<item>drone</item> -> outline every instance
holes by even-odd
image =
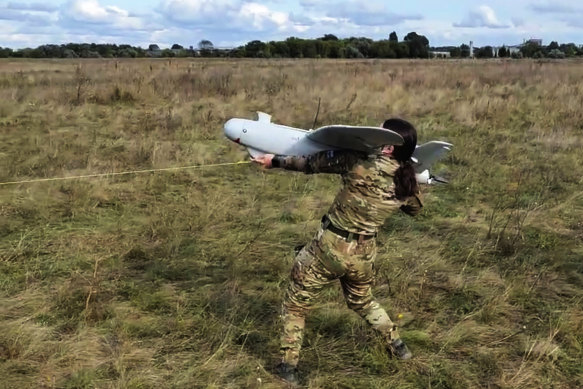
[[[273,123],[269,114],[262,112],[257,112],[257,120],[238,118],[233,118],[224,123],[224,130],[226,137],[236,143],[246,147],[251,157],[257,157],[267,154],[274,154],[292,156],[306,156],[323,151],[345,149],[367,152],[372,152],[385,145],[403,145],[403,138],[396,132],[380,127],[337,125],[328,125],[312,130],[306,130]],[[424,184],[447,183],[447,180],[432,175],[429,170],[432,165],[450,151],[453,145],[442,141],[430,141],[416,147],[412,157],[416,173],[417,181]]]

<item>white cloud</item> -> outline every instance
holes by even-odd
[[[268,6],[253,1],[226,0],[164,0],[158,9],[166,20],[184,26],[192,26],[206,29],[211,32],[224,31],[255,32],[286,31],[300,31],[304,28],[302,24],[291,19],[289,13],[271,10]]]
[[[183,23],[195,23],[208,24],[215,21],[219,21],[221,17],[231,13],[241,5],[234,0],[164,0],[159,7],[160,11],[168,20]]]
[[[531,4],[529,8],[536,13],[543,15],[548,18],[549,15],[559,20],[569,26],[578,29],[583,28],[583,5],[569,3],[562,1],[538,1],[538,2]]]
[[[243,22],[250,22],[256,30],[262,30],[266,24],[274,24],[279,29],[284,29],[291,23],[288,15],[282,12],[271,11],[266,6],[256,3],[244,3],[240,9],[239,14],[243,20]]]
[[[141,18],[131,15],[129,11],[120,8],[116,6],[102,6],[98,0],[75,0],[68,3],[62,12],[62,16],[64,27],[70,26],[75,27],[81,25],[86,27],[95,31],[99,31],[99,26],[122,30],[137,30],[145,28],[145,24]]]
[[[56,13],[57,8],[43,5],[41,4],[32,4],[18,3],[10,2],[0,13],[0,20],[9,20],[15,22],[25,23],[32,26],[47,25],[54,23],[57,19]]]
[[[491,29],[502,28],[509,28],[510,25],[501,23],[498,19],[493,9],[486,5],[482,5],[475,9],[470,11],[463,20],[459,23],[453,23],[454,27],[476,28],[480,27],[493,28]]]
[[[77,0],[72,2],[71,6],[68,13],[70,17],[78,21],[100,23],[108,22],[109,15],[108,11],[104,8],[100,6],[97,0]]]
[[[549,13],[560,14],[564,14],[583,13],[583,6],[580,4],[576,5],[562,1],[550,1],[538,1],[530,5],[529,8],[534,11],[538,13],[549,14]]]
[[[24,11],[22,10],[41,12],[54,12],[58,10],[58,8],[49,4],[35,3],[8,2],[7,9],[15,10],[19,10]]]
[[[322,19],[322,17],[327,17],[329,21],[334,21],[340,23],[344,22],[355,25],[375,27],[388,27],[397,25],[407,20],[419,20],[423,18],[420,14],[400,14],[389,11],[384,3],[376,0],[365,2],[354,0],[345,1],[313,0],[303,0],[299,2],[308,16],[314,19]]]
[[[519,17],[514,17],[511,19],[514,27],[521,27],[525,25],[525,20]]]

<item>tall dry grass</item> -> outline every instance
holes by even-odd
[[[583,386],[582,268],[583,160],[580,153],[583,128],[583,69],[580,62],[469,61],[169,60],[1,61],[0,66],[0,181],[245,160],[245,152],[222,137],[222,125],[229,117],[251,117],[256,109],[271,113],[275,122],[311,128],[319,98],[321,106],[317,124],[376,125],[389,116],[402,116],[417,125],[421,141],[440,139],[452,142],[456,148],[435,170],[451,179],[451,185],[425,188],[426,208],[416,220],[398,214],[387,221],[380,236],[375,293],[399,324],[416,357],[410,364],[389,359],[375,335],[345,305],[337,287],[329,289],[309,318],[301,367],[303,384],[315,388],[468,388],[573,388]],[[283,387],[270,370],[277,359],[279,309],[294,247],[309,241],[340,183],[336,176],[310,177],[240,165],[222,168],[0,187],[0,378],[5,387],[90,388],[198,387],[202,388]]]

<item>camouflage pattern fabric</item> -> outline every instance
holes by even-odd
[[[374,258],[376,254],[376,242],[375,238],[359,241],[346,239],[329,230],[321,228],[312,242],[297,255],[291,273],[291,279],[283,305],[283,331],[280,348],[284,362],[293,366],[297,365],[302,342],[306,315],[317,297],[326,286],[339,279],[348,307],[355,311],[386,339],[387,344],[398,337],[394,324],[385,311],[372,296]],[[328,218],[334,227],[357,234],[374,235],[390,214],[400,209],[411,215],[417,214],[422,206],[419,194],[400,201],[395,195],[393,177],[399,166],[397,161],[385,155],[369,155],[352,151],[325,151],[306,157],[274,156],[272,166],[309,173],[334,173],[342,175],[343,185],[328,212]]]
[[[419,195],[415,195],[403,200],[396,199],[394,189],[393,176],[399,165],[397,161],[387,156],[381,155],[366,155],[362,153],[351,151],[325,151],[306,157],[288,157],[278,156],[274,157],[273,166],[293,170],[302,171],[309,174],[318,173],[333,173],[342,174],[343,186],[341,190],[337,195],[328,213],[329,218],[334,226],[349,232],[368,235],[374,235],[390,214],[395,211],[400,209],[412,215],[417,214],[423,206]]]
[[[291,272],[291,280],[287,290],[283,306],[283,332],[280,346],[283,362],[296,366],[298,362],[302,343],[305,323],[305,316],[324,288],[339,279],[348,306],[362,317],[377,331],[386,339],[387,345],[392,340],[398,338],[398,334],[393,323],[385,311],[374,298],[371,291],[374,273],[374,259],[376,255],[376,239],[370,239],[359,243],[356,239],[348,242],[343,238],[328,230],[320,229],[311,243],[303,248],[296,257]]]

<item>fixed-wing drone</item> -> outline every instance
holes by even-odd
[[[252,157],[260,156],[267,153],[294,156],[307,156],[321,151],[341,149],[349,149],[370,152],[384,145],[399,145],[403,143],[402,137],[394,131],[379,127],[332,125],[321,127],[315,130],[305,130],[272,123],[270,115],[259,111],[257,120],[234,118],[227,121],[224,126],[225,135],[231,140],[246,147]],[[429,171],[432,164],[443,156],[453,145],[449,143],[440,141],[431,141],[418,146],[413,155],[418,182],[430,184],[436,182],[447,182],[442,179],[432,176]]]

